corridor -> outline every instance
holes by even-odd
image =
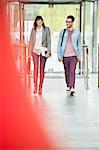
[[[76,85],[76,91],[75,96],[72,97],[65,92],[65,87],[64,76],[56,78],[46,75],[45,81],[44,84],[43,94],[42,96],[34,95],[31,87],[31,92],[33,108],[36,112],[39,112],[42,117],[45,117],[42,119],[44,122],[44,127],[49,135],[53,136],[56,144],[57,145],[53,145],[61,150],[67,150],[65,149],[74,150],[99,150],[99,107],[98,109],[99,103],[99,90],[96,85],[97,85],[97,76],[95,75],[89,75],[89,89],[87,90],[85,89],[84,84],[84,80],[81,76],[77,76]]]

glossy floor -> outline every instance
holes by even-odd
[[[75,92],[76,90],[75,96],[71,96],[66,93],[66,89],[64,79],[64,77],[60,78],[52,77],[50,77],[46,75],[45,78],[43,90],[43,96],[33,95],[33,86],[31,83],[31,88],[30,88],[32,99],[33,108],[34,110],[39,112],[42,117],[43,122],[44,124],[44,128],[47,132],[49,136],[53,136],[55,144],[52,146],[58,148],[61,150],[99,150],[99,89],[97,86],[97,75],[90,75],[89,78],[89,88],[87,91],[84,85],[84,81],[82,77],[78,76],[77,75],[76,84]],[[32,82],[32,78],[31,81]]]

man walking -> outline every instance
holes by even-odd
[[[62,30],[59,35],[58,45],[57,48],[58,56],[58,60],[61,62],[63,62],[65,73],[65,79],[67,86],[67,91],[69,91],[72,96],[75,92],[75,71],[77,62],[80,60],[81,46],[81,38],[80,31],[79,31],[75,29],[74,30],[73,24],[75,19],[72,15],[68,16],[66,20],[66,24],[67,28]]]

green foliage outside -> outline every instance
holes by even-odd
[[[52,31],[57,32],[61,30],[59,29],[63,29],[65,26],[66,17],[69,15],[73,15],[75,18],[75,22],[74,26],[76,26],[76,22],[78,21],[79,15],[79,5],[53,5],[53,7],[49,7],[49,5],[44,4],[46,5],[41,4],[41,5],[34,4],[32,5],[27,5],[25,9],[26,9],[26,15],[28,18],[28,20],[34,20],[34,19],[37,15],[41,15],[43,18],[46,25],[50,27]]]

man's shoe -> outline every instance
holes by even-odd
[[[70,89],[68,86],[66,90],[67,92],[71,90]]]
[[[67,87],[66,91],[69,96],[70,93],[70,89],[71,88]]]
[[[71,88],[70,91],[70,95],[73,96],[74,96],[75,91],[74,88]]]

